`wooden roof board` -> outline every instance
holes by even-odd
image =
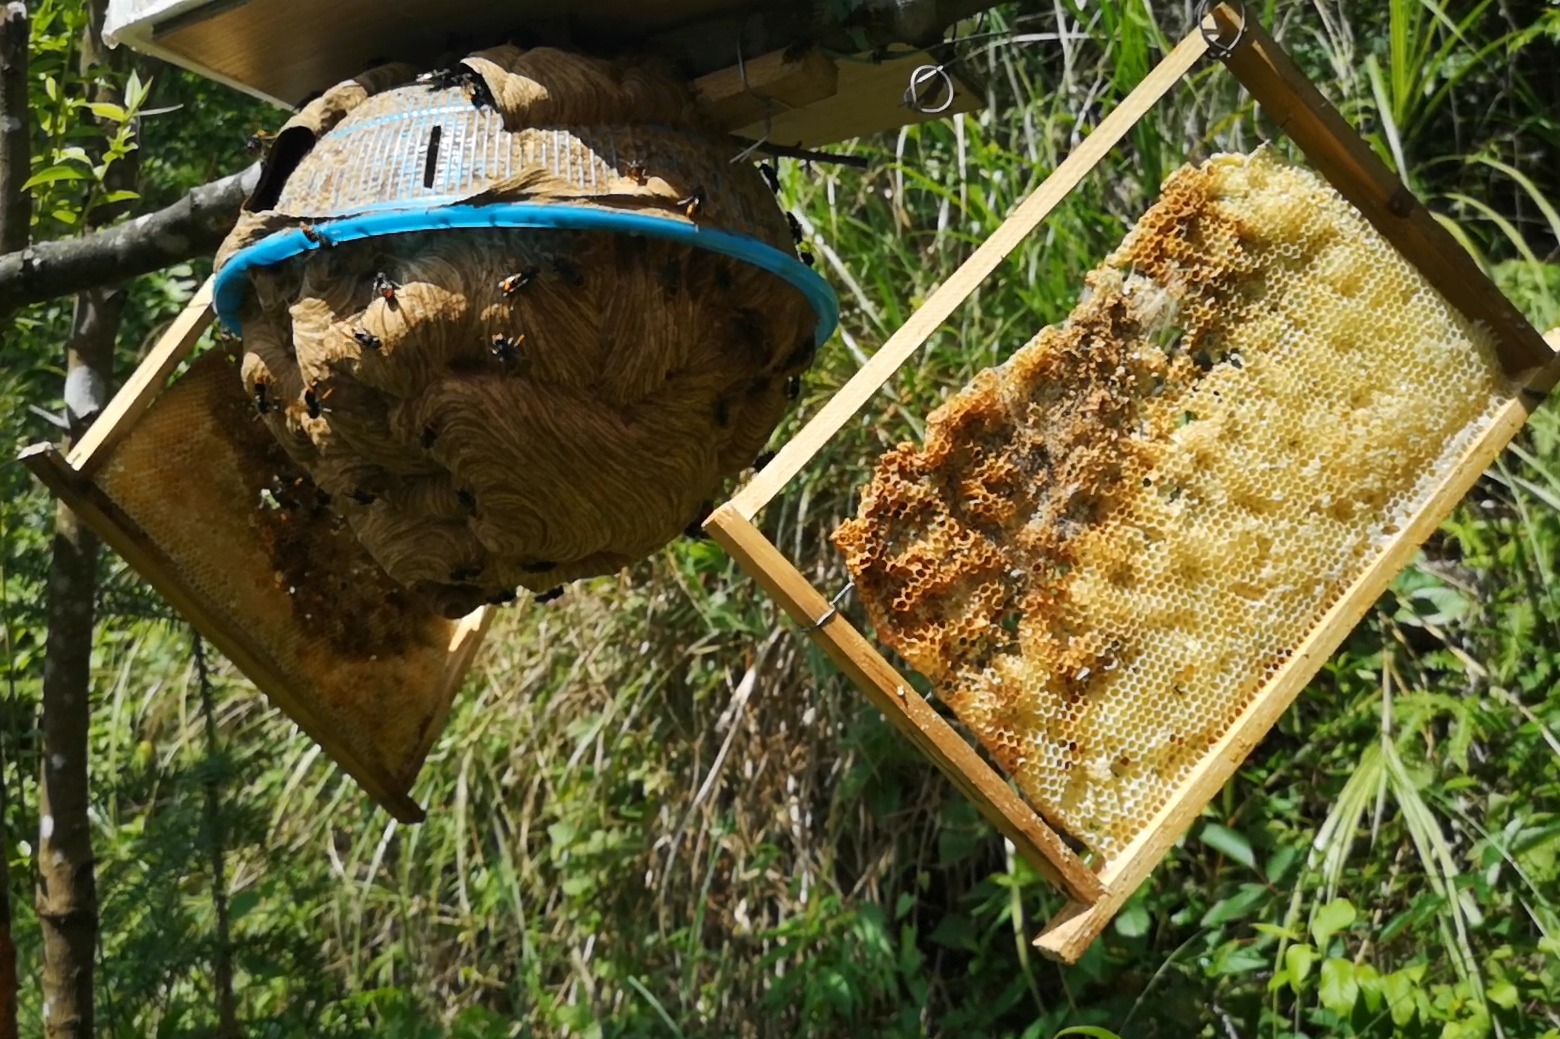
[[[389,59],[429,65],[453,50],[462,51],[502,38],[517,25],[574,36],[631,42],[670,28],[758,10],[756,0],[646,0],[627,6],[616,0],[525,0],[505,5],[471,0],[206,0],[113,0],[108,27],[114,40],[288,109],[316,93]],[[813,51],[808,60],[835,65],[837,84],[796,99],[755,87],[751,106],[732,105],[727,80],[745,75],[750,88],[766,60],[778,66],[794,64],[792,54],[749,56],[743,67],[733,53],[732,66],[697,80],[700,91],[727,98],[711,107],[719,123],[743,136],[808,149],[980,108],[983,90],[963,73],[950,75],[957,92],[948,108],[925,114],[903,105],[912,71],[934,61],[925,51],[898,50],[883,61],[861,56],[824,57]],[[761,117],[766,93],[774,98],[767,121]],[[809,68],[807,80],[814,85],[827,79]],[[934,81],[927,90],[940,95]]]
[[[689,20],[739,11],[749,5],[731,0],[648,0],[628,7],[605,0],[535,0],[511,5],[467,0],[334,0],[252,0],[235,6],[199,8],[153,28],[149,41],[159,50],[175,54],[252,93],[294,106],[311,94],[387,60],[430,62],[446,49],[466,49],[467,41],[496,41],[517,24],[563,23],[572,29],[594,35],[636,37]]]

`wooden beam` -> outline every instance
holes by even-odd
[[[165,331],[125,384],[75,445],[69,456],[69,467],[81,473],[90,474],[145,412],[167,383],[169,377],[178,364],[189,355],[197,341],[214,319],[212,304],[212,281],[209,277]]]
[[[811,47],[797,56],[785,51],[776,51],[750,59],[737,66],[720,70],[695,80],[694,87],[702,105],[720,127],[729,130],[764,121],[766,113],[773,115],[807,106],[834,96],[838,92],[839,72],[834,62],[817,47]]]
[[[1526,391],[1517,393],[1498,413],[1492,425],[1464,451],[1424,505],[1320,621],[1279,673],[1262,689],[1137,838],[1104,866],[1101,876],[1108,893],[1093,904],[1077,898],[1052,919],[1034,944],[1047,956],[1072,964],[1078,959],[1235,772],[1431,534],[1501,452],[1560,377],[1560,362],[1553,362],[1531,378]]]
[[[1301,148],[1313,166],[1469,320],[1487,325],[1495,335],[1497,351],[1507,375],[1520,382],[1549,363],[1554,352],[1468,254],[1337,111],[1255,18],[1240,11],[1238,5],[1223,3],[1213,11],[1222,38],[1236,41],[1220,58],[1283,131]]]
[[[429,718],[424,728],[424,736],[417,749],[414,760],[424,762],[433,745],[444,730],[456,695],[464,681],[497,613],[495,608],[483,605],[458,621],[452,632],[448,648],[448,655],[435,702],[439,704],[439,710]]]
[[[393,779],[359,759],[329,733],[311,709],[308,697],[291,688],[270,664],[270,656],[240,626],[227,623],[204,608],[199,596],[179,577],[177,569],[150,538],[90,478],[71,467],[53,444],[33,445],[22,452],[20,460],[57,496],[168,600],[194,627],[248,676],[267,696],[285,712],[379,803],[401,822],[421,822],[425,812],[406,794],[397,790]]]
[[[728,503],[713,512],[704,528],[806,632],[910,741],[937,765],[1042,876],[1077,902],[1089,903],[1105,895],[1100,881],[1065,843],[879,653],[807,580],[760,531]]]
[[[765,139],[772,143],[808,149],[896,129],[908,125],[946,119],[981,108],[985,98],[984,85],[963,66],[945,68],[946,80],[934,76],[926,86],[927,102],[940,108],[933,114],[906,107],[903,98],[914,71],[922,65],[937,66],[937,59],[927,51],[896,51],[880,61],[841,60],[838,66],[838,86],[833,95],[800,108],[773,111],[747,125],[732,129],[733,135],[753,141]],[[952,98],[945,93],[951,86]]]
[[[788,443],[731,499],[731,507],[745,519],[753,518],[926,341],[1003,260],[1059,205],[1146,113],[1186,74],[1207,51],[1208,44],[1201,31],[1194,31],[1183,39],[971,256],[957,269]]]

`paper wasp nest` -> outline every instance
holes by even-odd
[[[294,460],[311,474],[384,570],[448,617],[512,596],[517,584],[538,591],[626,566],[678,536],[761,450],[785,409],[793,378],[812,361],[816,316],[799,289],[760,268],[682,242],[612,231],[437,226],[439,207],[517,202],[637,214],[743,236],[789,253],[794,243],[783,213],[755,168],[731,162],[734,146],[705,121],[686,81],[650,61],[609,62],[554,50],[505,47],[473,55],[455,69],[413,82],[411,69],[390,65],[333,89],[299,114],[277,138],[251,209],[224,247],[222,261],[275,231],[303,226],[320,247],[250,274],[243,322],[245,391]],[[424,222],[408,231],[353,241],[333,241],[333,219],[398,208]]]
[[[1065,323],[1046,329],[998,369],[985,371],[929,418],[924,448],[906,444],[882,457],[856,517],[835,536],[879,636],[920,670],[1043,814],[1097,852],[1114,856],[1145,828],[1194,766],[1427,497],[1513,389],[1500,373],[1488,335],[1455,312],[1346,201],[1316,176],[1262,151],[1250,157],[1224,156],[1175,174],[1135,229],[1088,280],[1084,298]]]

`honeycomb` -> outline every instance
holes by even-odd
[[[238,382],[236,352],[213,350],[201,356],[151,407],[113,450],[96,477],[101,488],[162,552],[205,609],[257,643],[327,737],[327,749],[384,778],[394,790],[408,789],[434,736],[452,690],[443,681],[453,627],[383,573],[329,508],[328,496],[295,467],[256,417]]]
[[[1144,830],[1202,758],[1341,596],[1426,502],[1458,456],[1516,390],[1501,373],[1489,334],[1462,317],[1340,196],[1316,175],[1262,150],[1181,169],[1114,253],[1086,278],[1084,297],[1064,323],[1046,329],[997,369],[984,371],[929,417],[924,447],[901,445],[881,458],[858,511],[834,535],[878,635],[920,671],[1043,815],[1097,853],[1113,857]]]

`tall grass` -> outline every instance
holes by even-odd
[[[1066,1026],[1112,1027],[1129,1036],[1538,1035],[1560,1027],[1560,815],[1556,815],[1560,647],[1560,423],[1547,408],[1208,811],[1204,820],[1075,970],[1036,959],[1027,942],[1060,901],[713,545],[677,543],[621,576],[578,585],[558,604],[507,609],[491,636],[414,793],[431,811],[420,827],[392,824],[230,671],[220,672],[216,712],[225,751],[206,747],[184,632],[164,619],[109,625],[95,651],[97,831],[104,902],[104,1033],[195,1036],[211,1029],[211,905],[198,790],[208,774],[222,778],[241,1009],[255,1035],[1049,1036]],[[859,145],[869,171],[788,165],[783,184],[844,304],[843,333],[822,355],[780,440],[793,431],[1041,179],[1189,24],[1192,6],[1109,0],[991,16],[960,54],[991,86],[985,112]],[[1480,2],[1453,16],[1430,0],[1394,0],[1381,11],[1292,3],[1253,4],[1418,187],[1463,218],[1467,240],[1533,312],[1554,305],[1554,179],[1533,166],[1530,131],[1548,124],[1513,70],[1544,38]],[[846,583],[827,539],[878,451],[921,433],[924,414],[951,390],[1072,308],[1081,281],[1180,162],[1254,144],[1268,132],[1222,73],[1196,74],[1025,244],[761,518],[767,533],[824,589]]]

